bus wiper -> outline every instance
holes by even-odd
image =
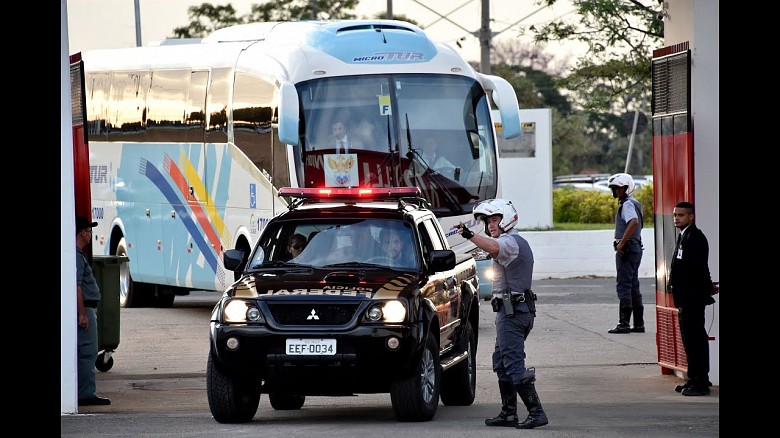
[[[439,178],[444,178],[441,174],[432,169],[426,161],[418,149],[413,147],[410,131],[410,126],[408,117],[408,113],[405,113],[406,125],[406,135],[409,149],[406,155],[411,161],[411,166],[413,166],[412,173],[415,177],[415,179],[419,179],[422,172],[419,175],[416,168],[417,162],[424,167],[429,175],[429,181],[438,191],[442,193],[447,205],[452,212],[459,213],[465,212],[462,206],[457,200],[445,183],[444,185]]]

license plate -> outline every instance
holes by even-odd
[[[286,354],[291,355],[336,355],[336,339],[286,339]]]

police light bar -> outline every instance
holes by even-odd
[[[421,193],[418,187],[365,188],[297,188],[285,187],[280,189],[279,195],[311,200],[344,200],[357,202],[358,201],[368,201],[378,199],[398,199],[406,197],[419,197]]]

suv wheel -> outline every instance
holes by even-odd
[[[472,404],[475,398],[476,388],[476,365],[475,360],[476,344],[476,340],[471,323],[467,322],[461,335],[460,346],[459,352],[467,351],[467,358],[443,373],[442,378],[441,399],[443,404],[449,406],[467,406]]]
[[[259,406],[260,392],[259,383],[247,378],[240,378],[223,373],[214,361],[212,352],[210,350],[207,365],[207,394],[210,411],[215,420],[220,423],[244,423],[252,420]]]
[[[398,421],[430,421],[434,416],[438,406],[441,383],[441,370],[438,345],[430,332],[426,338],[426,344],[416,368],[410,376],[395,381],[391,386],[391,400],[394,412]]]

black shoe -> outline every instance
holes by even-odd
[[[645,327],[643,326],[636,327],[636,326],[632,328],[631,327],[630,332],[637,333],[645,333]]]
[[[685,389],[690,387],[690,381],[689,381],[684,384],[680,385],[678,385],[673,389],[677,392],[680,393]]]
[[[81,399],[78,399],[78,406],[83,406],[104,405],[110,405],[111,401],[107,398],[102,398],[98,396],[94,395],[93,396]]]
[[[709,395],[710,391],[709,387],[705,386],[692,386],[684,389],[680,393],[685,396],[702,396]]]
[[[694,386],[695,382],[691,380],[687,380],[685,384],[675,386],[675,391],[679,393],[683,391],[685,389]],[[711,387],[712,385],[711,381],[707,381],[707,387]]]
[[[508,415],[503,412],[497,416],[492,418],[485,419],[485,426],[511,427],[517,427],[519,419],[518,419],[517,415],[513,414]]]
[[[612,329],[608,330],[608,333],[615,334],[627,334],[631,332],[631,330],[629,326],[624,326],[618,325]]]

